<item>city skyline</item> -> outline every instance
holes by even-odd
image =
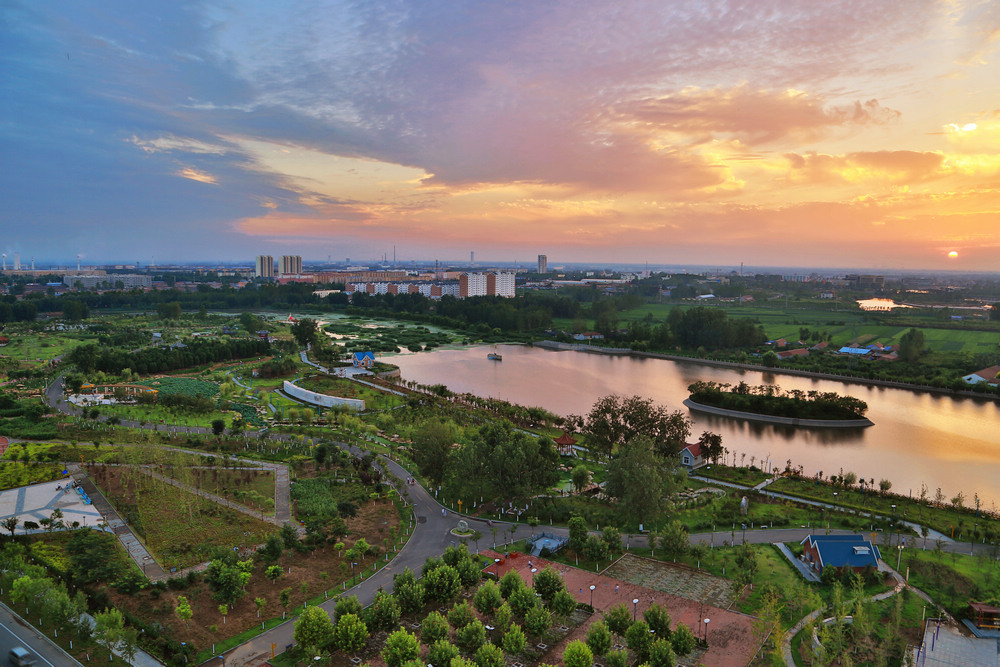
[[[276,7],[266,3],[107,3],[100,8],[11,1],[0,10],[6,37],[0,45],[6,75],[0,112],[0,251],[43,263],[82,257],[84,262],[252,261],[259,254],[371,258],[400,252],[398,263],[470,256],[480,265],[546,254],[563,262],[794,266],[986,271],[999,267],[1000,94],[996,91],[1000,5],[987,2],[796,3],[763,0],[747,5],[726,2],[516,3],[467,5],[314,2]]]

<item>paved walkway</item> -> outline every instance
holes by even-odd
[[[791,550],[783,543],[778,542],[773,544],[799,572],[807,581],[818,583],[821,581],[820,577],[800,559],[795,557]]]
[[[913,652],[914,664],[918,667],[953,667],[957,666],[998,667],[1000,663],[1000,640],[993,638],[980,638],[965,636],[952,624],[932,623],[928,622],[924,628],[923,644]]]
[[[98,526],[102,518],[99,509],[91,504],[86,504],[82,498],[70,485],[69,478],[0,491],[0,520],[16,517],[19,523],[14,533],[19,534],[41,532],[41,529],[28,530],[24,528],[24,521],[32,521],[40,525],[42,519],[49,519],[55,510],[61,511],[63,516],[62,520],[65,525],[72,526],[73,522],[78,522],[82,526]]]

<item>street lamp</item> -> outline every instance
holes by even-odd
[[[499,557],[494,559],[495,567],[495,575],[497,580],[499,580],[499,565],[500,561]]]
[[[705,617],[704,622],[704,636],[706,647],[708,643],[707,640],[707,636],[710,619]]]
[[[634,599],[633,600],[633,607],[634,605],[633,614],[633,620],[635,623],[637,612],[637,605],[640,599],[636,598]]]
[[[186,642],[181,642],[181,651],[183,660],[186,665],[186,661],[187,662],[185,650],[186,644]]]
[[[901,555],[902,551],[905,546],[905,538],[902,543],[898,545],[897,550],[898,548],[897,566],[896,570],[898,571],[900,567],[901,561]]]
[[[490,643],[492,643],[492,633],[495,628],[491,625],[487,625],[484,627],[488,630],[489,634]]]
[[[531,585],[533,589],[533,582],[534,576],[537,571],[537,568],[531,568],[530,572],[531,574]]]
[[[745,523],[743,523],[742,525],[741,523],[742,529],[742,541],[744,545],[745,543],[745,532],[747,527]]]
[[[593,607],[593,593],[596,587],[595,585],[590,585],[589,590],[590,588],[590,606]]]

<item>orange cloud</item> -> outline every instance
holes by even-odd
[[[790,179],[795,182],[823,183],[836,182],[858,183],[871,182],[901,184],[927,181],[945,176],[949,173],[945,168],[945,155],[936,152],[900,151],[874,151],[832,155],[818,153],[786,154],[790,170],[788,174]]]
[[[638,100],[615,109],[622,122],[638,123],[657,130],[704,138],[720,135],[733,136],[748,144],[761,144],[792,137],[799,141],[817,139],[836,128],[890,123],[900,118],[900,112],[882,106],[874,99],[845,106],[829,105],[823,97],[796,90],[788,90],[781,92],[751,89],[749,85],[745,84],[726,90],[719,88],[709,89],[689,88],[661,97]]]
[[[191,167],[185,167],[175,172],[175,175],[188,179],[208,184],[218,184],[218,181],[216,177],[204,171]]]

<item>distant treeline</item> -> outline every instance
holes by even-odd
[[[702,405],[743,412],[773,416],[804,419],[833,420],[863,419],[869,405],[860,399],[829,392],[792,390],[784,391],[772,385],[753,386],[743,382],[736,385],[699,381],[689,386],[691,400]]]
[[[135,352],[131,352],[117,348],[109,348],[91,344],[77,347],[66,356],[67,361],[74,364],[84,372],[99,371],[117,375],[127,368],[141,375],[164,372],[206,364],[243,358],[268,355],[271,349],[270,344],[263,340],[234,338],[222,340],[195,340],[183,347],[176,348],[166,347],[145,348]]]

